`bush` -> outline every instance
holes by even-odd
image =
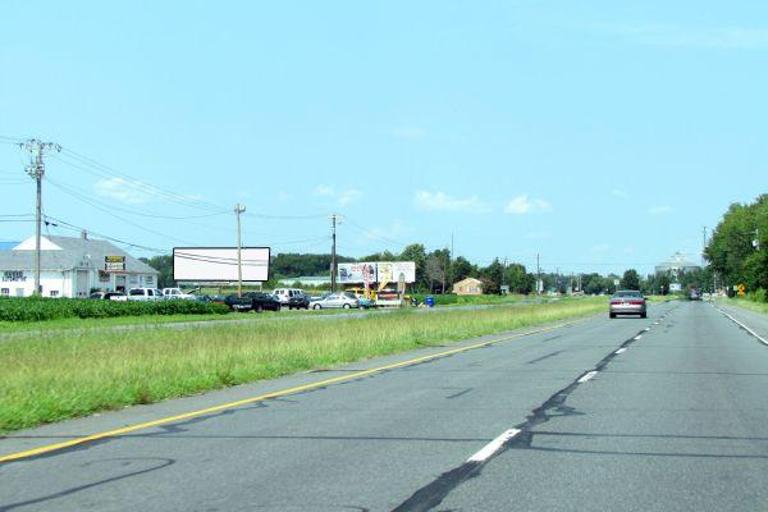
[[[763,303],[768,302],[768,295],[765,289],[761,288],[755,291],[748,294],[748,299],[754,302]]]
[[[226,305],[182,300],[177,300],[150,302],[124,302],[103,300],[29,297],[27,298],[0,298],[0,321],[31,322],[67,318],[104,318],[126,316],[166,315],[189,314],[225,314],[230,310]]]

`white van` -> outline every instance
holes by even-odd
[[[158,289],[150,288],[131,288],[128,293],[128,301],[149,301],[162,300],[164,299],[162,291]]]
[[[272,294],[278,299],[281,304],[289,304],[291,298],[296,297],[304,297],[304,292],[300,289],[290,289],[287,288],[283,289],[275,289]]]

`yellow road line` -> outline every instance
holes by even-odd
[[[416,358],[356,372],[311,383],[297,386],[215,406],[155,420],[131,425],[117,429],[106,431],[32,449],[8,454],[0,456],[0,463],[9,462],[41,455],[107,438],[115,437],[133,432],[210,414],[266,400],[294,394],[346,381],[354,380],[364,376],[413,365],[467,351],[523,337],[550,331],[570,325],[575,322],[565,323],[517,334],[496,340],[486,341]]]

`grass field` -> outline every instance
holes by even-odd
[[[584,298],[559,301],[552,304],[493,308],[471,311],[445,309],[423,312],[404,310],[385,315],[368,315],[361,318],[340,318],[330,322],[320,318],[302,317],[286,320],[276,315],[248,324],[222,324],[203,329],[181,330],[161,328],[141,331],[116,331],[112,332],[66,331],[42,338],[31,333],[0,341],[0,360],[4,369],[0,374],[0,431],[8,431],[134,404],[147,403],[252,381],[271,378],[313,368],[326,367],[401,351],[606,311],[606,298]]]
[[[768,314],[768,303],[764,303],[756,302],[749,300],[745,299],[729,298],[722,298],[718,300],[721,304],[726,305],[739,307],[760,313]]]

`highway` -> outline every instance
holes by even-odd
[[[270,393],[275,397],[101,439],[0,464],[0,511],[160,510],[165,511],[406,511],[755,510],[768,510],[768,347],[755,336],[768,334],[768,322],[759,314],[731,312],[755,332],[751,333],[705,302],[672,302],[650,306],[648,319],[624,318],[609,320],[607,314],[530,332],[509,333],[423,350],[152,405],[135,407],[16,433],[0,440],[0,456],[23,452],[83,436]]]

